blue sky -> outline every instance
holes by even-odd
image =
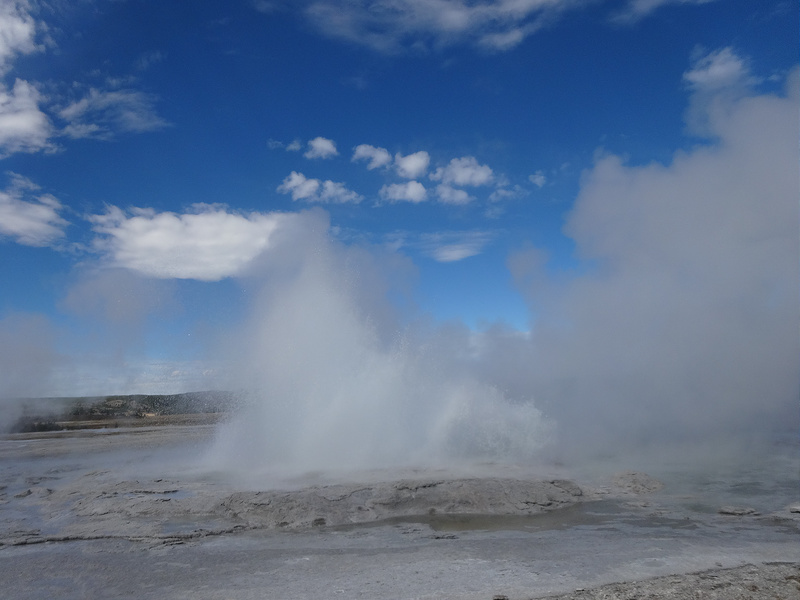
[[[798,6],[785,0],[478,0],[154,2],[150,1],[3,1],[0,10],[0,319],[2,395],[181,391],[220,384],[202,373],[217,373],[225,336],[253,322],[254,307],[283,276],[283,244],[320,244],[338,278],[356,280],[352,310],[392,332],[422,321],[434,329],[464,322],[474,348],[480,331],[522,336],[555,372],[593,348],[591,366],[606,352],[596,322],[614,322],[603,306],[638,315],[629,337],[638,340],[669,311],[647,312],[646,306],[674,307],[669,294],[688,299],[675,281],[713,280],[709,273],[734,272],[698,294],[696,310],[714,312],[734,297],[757,326],[742,332],[736,343],[757,345],[774,334],[767,307],[786,302],[782,285],[795,279],[796,197],[796,118],[790,110],[782,126],[747,126],[742,111],[755,102],[797,105]],[[704,189],[731,172],[772,183],[737,204]],[[769,137],[772,131],[793,132],[789,163],[746,161],[736,152],[745,136],[763,156],[785,156],[786,140]],[[750,253],[740,240],[760,237],[776,243],[746,274],[735,270]],[[664,277],[640,290],[639,266]],[[563,328],[582,332],[572,342],[550,339]],[[750,215],[764,213],[774,219],[756,231]],[[724,167],[708,163],[710,155],[731,157]],[[790,339],[774,351],[783,358],[794,346]],[[662,365],[674,345],[652,359]],[[634,350],[628,342],[615,363]]]

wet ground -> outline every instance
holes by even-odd
[[[720,569],[752,564],[767,574],[770,562],[800,564],[800,513],[790,509],[799,502],[795,453],[776,454],[768,463],[689,471],[670,466],[650,475],[545,467],[525,469],[484,465],[466,477],[464,471],[427,470],[351,475],[349,482],[332,482],[318,474],[298,479],[232,477],[207,467],[203,457],[213,436],[213,426],[185,426],[6,436],[0,442],[0,584],[4,596],[16,598],[348,598],[396,599],[429,598],[477,599],[541,597],[620,582],[716,569],[712,585],[731,580]],[[775,571],[775,580],[791,586],[792,572]],[[278,509],[289,515],[279,522],[272,517]],[[608,597],[628,597],[619,588]]]

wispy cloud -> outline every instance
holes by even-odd
[[[589,3],[583,0],[351,0],[318,0],[311,3],[306,10],[307,17],[325,34],[369,47],[380,52],[393,53],[405,50],[445,46],[457,43],[469,43],[494,51],[502,51],[516,46],[528,36],[548,24],[566,10]]]
[[[727,47],[698,56],[690,70],[685,73],[683,77],[688,86],[695,92],[718,92],[723,89],[734,87],[745,87],[754,82],[750,74],[746,61],[735,53],[731,47]]]
[[[542,170],[537,170],[536,172],[528,177],[529,181],[538,187],[538,188],[542,188],[547,182],[547,178]]]
[[[108,139],[119,133],[138,133],[159,130],[169,125],[166,121],[157,115],[155,108],[156,97],[134,89],[104,90],[91,87],[84,97],[59,110],[58,115],[69,124],[64,129],[64,135],[74,138],[95,138]]]
[[[731,46],[705,53],[698,53],[692,66],[682,77],[691,93],[686,118],[688,128],[691,133],[699,135],[708,135],[713,133],[715,127],[712,121],[719,118],[720,112],[732,107],[735,100],[752,93],[753,86],[760,81],[751,74],[748,60],[742,57]]]
[[[612,16],[612,21],[619,23],[634,23],[648,16],[657,10],[668,5],[703,4],[715,1],[716,0],[629,0],[628,4],[622,9]]]
[[[496,235],[495,231],[479,230],[471,230],[467,231],[444,231],[418,234],[405,231],[398,231],[386,237],[389,246],[396,250],[406,247],[414,249],[439,262],[456,262],[480,254]]]
[[[69,223],[58,214],[64,209],[61,203],[52,195],[39,193],[40,188],[28,179],[10,172],[11,181],[6,190],[0,192],[0,238],[8,237],[21,244],[31,246],[49,246],[64,237],[64,230]]]
[[[36,22],[28,11],[28,2],[11,1],[0,2],[0,75],[4,75],[9,71],[11,62],[17,54],[27,54],[43,49],[35,41],[37,26]]]
[[[440,232],[421,235],[416,245],[423,253],[439,262],[456,262],[480,254],[494,236],[493,232],[485,231],[452,231],[450,232]]]
[[[146,71],[152,66],[161,62],[165,59],[165,54],[159,51],[151,51],[153,52],[144,53],[136,60],[135,65],[136,70],[141,71]]]
[[[37,89],[30,83],[21,79],[17,79],[12,89],[8,90],[0,83],[0,158],[19,152],[35,152],[41,150],[56,149],[50,140],[54,128],[47,116],[39,107],[41,97]]]

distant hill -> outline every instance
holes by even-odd
[[[180,415],[211,415],[228,412],[235,406],[238,396],[232,392],[220,391],[201,391],[177,394],[161,395],[116,395],[100,397],[80,397],[31,399],[22,401],[22,414],[10,428],[9,433],[18,433],[42,431],[52,431],[102,426],[107,422],[121,421],[125,424],[154,417],[162,417]]]

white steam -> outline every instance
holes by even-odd
[[[415,465],[488,459],[529,459],[548,439],[549,429],[538,410],[530,402],[512,402],[496,388],[476,380],[460,365],[453,349],[445,350],[429,336],[398,328],[391,309],[378,298],[397,269],[375,264],[381,257],[330,242],[321,214],[309,214],[292,234],[284,237],[258,275],[266,282],[243,333],[236,340],[236,380],[246,382],[249,400],[241,413],[221,431],[212,457],[217,467],[227,469],[309,471]]]

